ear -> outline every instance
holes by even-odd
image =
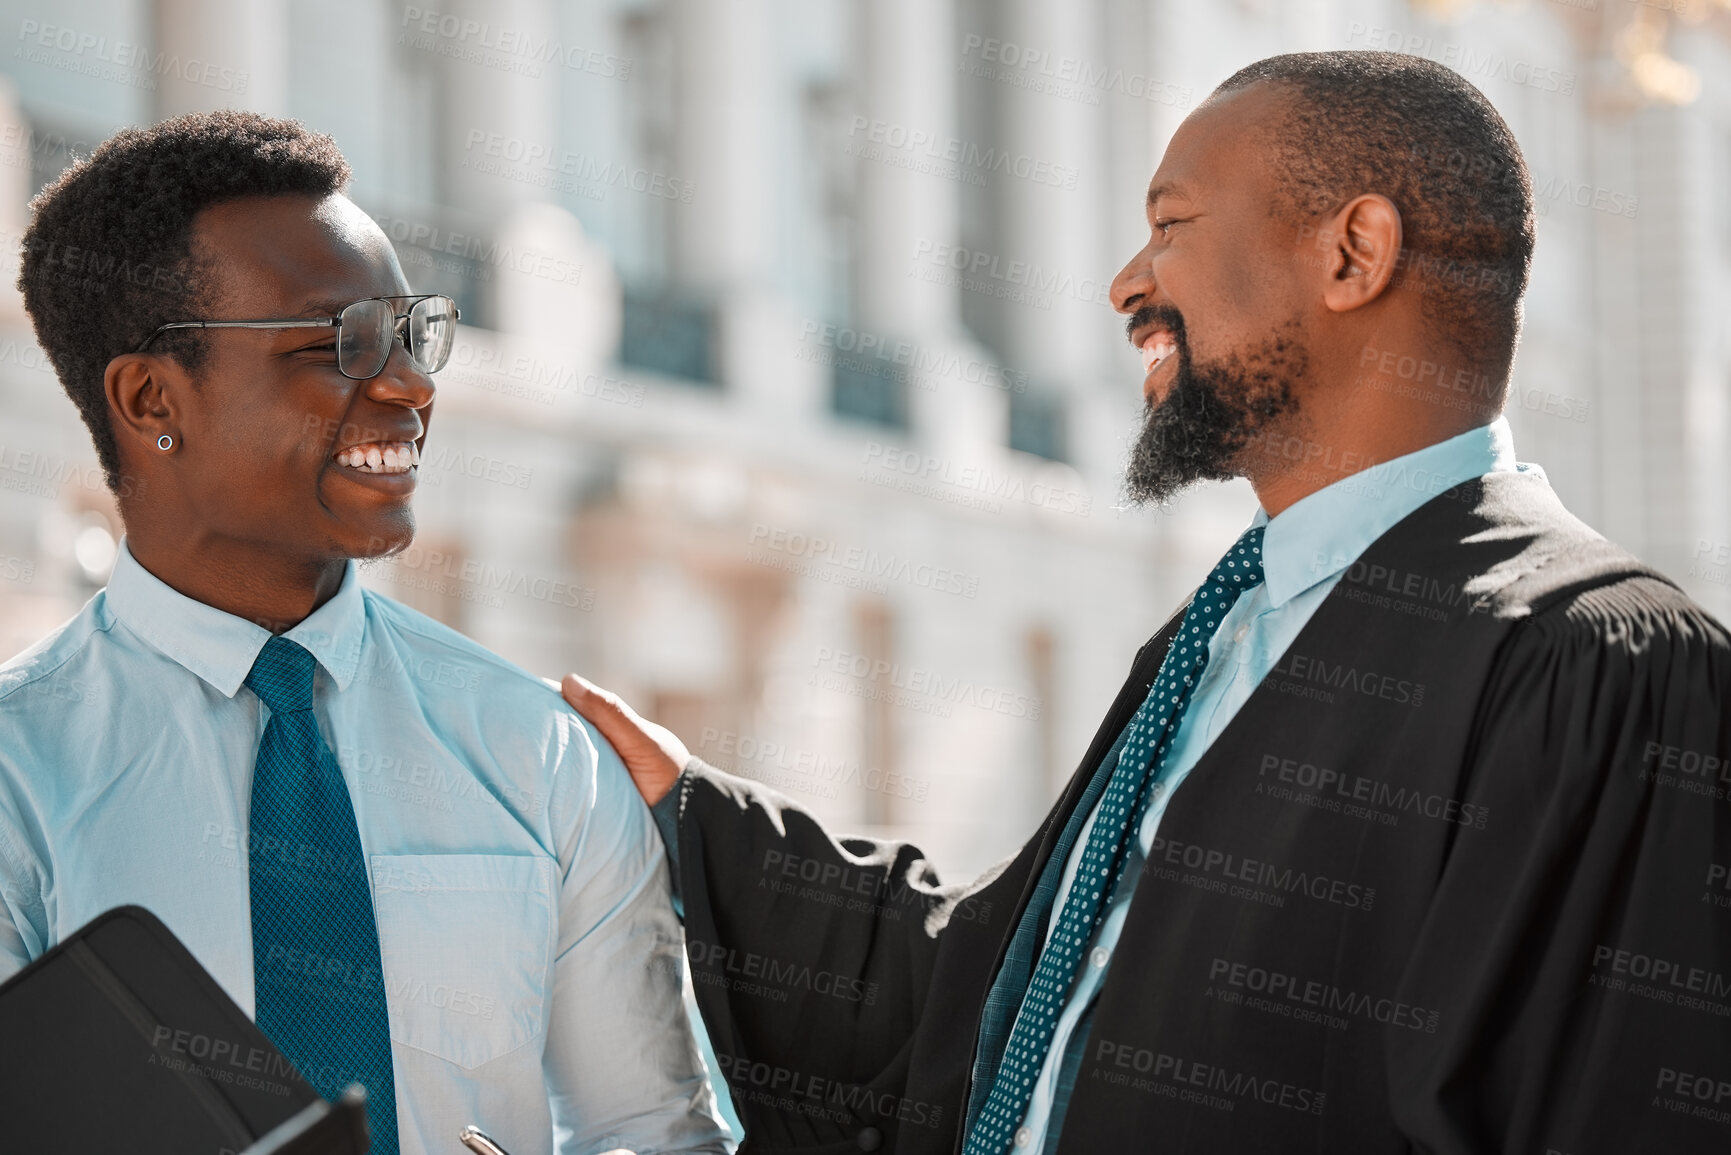
[[[190,383],[183,369],[171,357],[155,354],[124,354],[111,360],[105,370],[104,385],[116,441],[153,455],[160,455],[156,443],[163,434],[170,435],[178,447],[182,433],[179,399]]]
[[[1399,211],[1387,197],[1365,193],[1343,206],[1320,235],[1332,239],[1323,267],[1326,277],[1323,300],[1329,310],[1344,313],[1375,301],[1388,291],[1402,262],[1403,227]]]

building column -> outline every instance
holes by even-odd
[[[502,64],[529,63],[529,58],[500,47],[502,34],[508,43],[546,41],[555,30],[551,0],[454,0],[441,6],[439,31],[433,34],[457,48],[474,51],[481,59],[466,59],[458,52],[442,60],[440,84],[444,203],[486,221],[502,221],[518,206],[550,200],[547,182],[557,173],[561,149],[555,114],[557,105],[557,72],[545,63],[538,74],[488,65],[489,60]]]
[[[156,0],[154,15],[155,50],[164,55],[156,90],[157,119],[224,108],[242,108],[280,117],[287,114],[289,19],[285,0]]]
[[[860,326],[886,342],[908,341],[926,363],[994,361],[962,328],[955,271],[934,257],[960,243],[958,174],[968,168],[950,147],[959,137],[956,22],[954,0],[869,0],[861,4],[863,70],[860,102],[848,140],[855,157],[860,206],[855,254],[856,309]],[[916,439],[932,452],[962,460],[991,462],[1002,455],[1007,436],[1007,403],[1003,391],[967,381],[958,373],[927,378],[935,388],[908,387],[910,423]]]
[[[1016,322],[1005,327],[1005,355],[1013,364],[1052,387],[1068,390],[1100,370],[1116,328],[1106,291],[1118,267],[1106,249],[1106,221],[1115,216],[1108,197],[1133,198],[1138,190],[1107,188],[1104,108],[1035,88],[1000,85],[1003,148],[1018,162],[1027,157],[1035,172],[1050,171],[1047,179],[1020,178],[1007,171],[993,175],[1002,212],[1003,247],[1015,249],[995,254],[1001,262],[1023,261],[1049,279],[1055,276],[1058,291],[1037,294],[1051,303],[1045,308],[1006,302]],[[1068,62],[1101,68],[1104,54],[1099,5],[1093,0],[1081,0],[1061,6],[1042,0],[1010,0],[1003,9],[1004,41],[1046,62],[1027,71],[1067,75]],[[1109,91],[1102,100],[1121,99]]]

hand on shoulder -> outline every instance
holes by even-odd
[[[653,807],[671,790],[691,755],[685,745],[671,730],[643,718],[617,695],[593,684],[575,674],[567,674],[561,681],[561,692],[566,701],[598,730],[616,750],[646,803]]]

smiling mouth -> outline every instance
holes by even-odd
[[[1176,351],[1176,343],[1170,334],[1160,331],[1156,331],[1145,338],[1139,347],[1145,374],[1150,374],[1171,355]]]
[[[347,448],[333,455],[338,464],[362,473],[379,474],[402,474],[415,470],[420,461],[419,449],[413,441],[370,442]]]

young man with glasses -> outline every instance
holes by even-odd
[[[350,171],[333,142],[294,123],[225,111],[122,132],[59,177],[36,200],[19,282],[38,337],[90,431],[128,531],[109,585],[62,628],[0,669],[0,980],[106,909],[134,902],[159,915],[324,1096],[365,1085],[375,1153],[454,1151],[461,1128],[478,1123],[515,1155],[605,1148],[721,1152],[725,1140],[680,1000],[681,936],[669,906],[667,868],[650,818],[608,744],[560,705],[557,692],[438,623],[359,587],[354,559],[389,554],[410,544],[417,462],[458,315],[449,297],[411,294],[386,236],[343,193]]]

